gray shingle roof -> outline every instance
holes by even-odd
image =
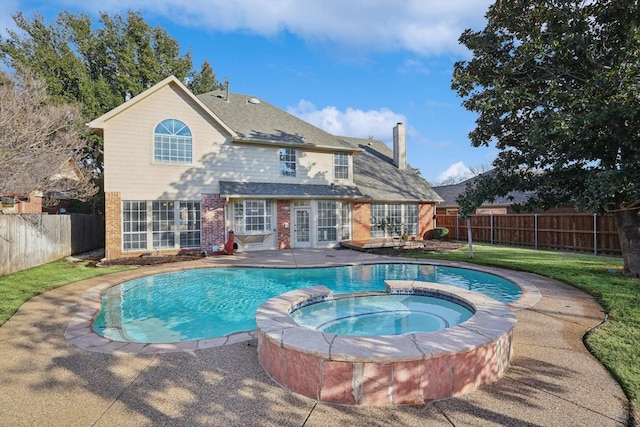
[[[441,199],[424,179],[416,173],[410,170],[400,170],[393,163],[393,157],[391,149],[382,141],[371,139],[343,137],[341,138],[355,148],[361,148],[362,152],[353,156],[354,170],[354,184],[364,193],[366,197],[373,200],[390,202],[421,201],[439,202]]]
[[[433,189],[443,200],[440,206],[458,206],[456,199],[459,195],[465,191],[467,183],[472,183],[476,177],[474,177],[457,184],[440,186],[434,186]],[[509,206],[516,203],[525,203],[533,193],[527,192],[514,191],[509,193],[504,197],[498,197],[491,203],[484,203],[483,206]],[[487,171],[486,173],[491,173],[491,171]]]
[[[402,171],[393,165],[391,150],[381,141],[360,138],[338,137],[322,130],[262,100],[252,96],[230,93],[228,103],[222,90],[198,95],[198,98],[219,118],[239,136],[235,140],[264,144],[291,145],[302,148],[352,152],[354,168],[354,186],[260,183],[232,182],[228,181],[220,182],[222,196],[267,197],[316,197],[393,202],[438,202],[442,199],[432,190],[427,182],[414,172],[409,170]]]
[[[331,199],[361,199],[365,196],[360,192],[358,188],[351,186],[329,185],[324,185],[277,183],[259,183],[224,181],[220,181],[220,192],[222,197],[250,197],[273,198],[294,198],[321,197]]]
[[[262,100],[252,96],[233,93],[229,93],[229,103],[225,99],[225,94],[221,90],[198,95],[198,98],[226,124],[237,133],[241,140],[249,142],[287,144],[312,148],[325,148],[335,150],[351,150],[352,148],[339,138],[324,131]]]

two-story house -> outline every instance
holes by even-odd
[[[104,138],[106,241],[106,257],[110,259],[149,252],[169,254],[192,250],[210,252],[226,242],[229,231],[233,231],[240,251],[271,249],[333,247],[344,241],[362,240],[402,234],[419,238],[432,228],[435,205],[441,199],[421,177],[407,168],[405,128],[401,123],[394,128],[394,151],[378,140],[339,137],[326,132],[256,97],[220,91],[195,96],[175,77],[168,78],[88,124]]]

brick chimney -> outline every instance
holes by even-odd
[[[402,170],[406,170],[406,131],[403,123],[397,123],[393,130],[393,163],[398,169]]]

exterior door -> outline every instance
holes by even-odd
[[[294,208],[294,247],[301,248],[310,247],[311,243],[310,234],[310,208]]]

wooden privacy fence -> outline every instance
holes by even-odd
[[[78,214],[64,215],[21,214],[23,215],[0,215],[0,276],[40,265],[60,259],[70,255],[84,252],[94,249],[104,247],[104,217],[96,215],[84,215]]]
[[[584,214],[509,214],[505,215],[471,215],[472,240],[478,242],[533,247],[537,249],[548,249],[585,252],[597,254],[621,255],[621,250],[614,217],[610,215]],[[455,215],[437,215],[437,226],[449,228],[448,239],[467,240],[467,231],[466,220],[459,218]]]

